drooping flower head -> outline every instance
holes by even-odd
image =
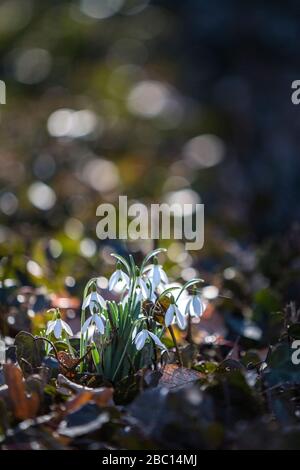
[[[147,340],[153,340],[153,341],[160,349],[165,350],[166,350],[166,346],[161,342],[157,335],[146,329],[142,329],[133,339],[137,350],[140,351],[144,346]]]
[[[120,284],[122,289],[126,288],[129,289],[130,285],[130,279],[128,275],[121,269],[121,265],[118,261],[116,271],[112,274],[109,280],[109,290],[113,290],[118,284]]]
[[[145,272],[147,273],[147,276],[150,281],[153,290],[155,290],[159,285],[164,284],[168,284],[168,278],[162,266],[158,264],[158,260],[155,256],[153,260],[153,265],[147,266],[144,271]]]
[[[92,315],[94,311],[95,306],[97,309],[100,305],[102,308],[106,308],[106,302],[103,298],[97,291],[93,291],[85,298],[83,303],[82,308],[84,311],[88,306]]]
[[[172,324],[174,320],[175,320],[181,330],[185,329],[186,325],[186,318],[185,316],[180,310],[176,304],[173,296],[171,296],[171,303],[168,308],[165,315],[165,325],[168,327]]]
[[[195,289],[187,302],[185,310],[185,313],[190,315],[194,317],[198,317],[198,318],[202,316],[204,309],[202,301],[196,290]]]
[[[56,339],[60,339],[62,336],[64,334],[68,336],[73,336],[73,334],[72,330],[68,324],[64,321],[61,318],[60,312],[57,310],[55,310],[54,318],[53,320],[48,322],[47,325],[46,336],[50,335],[53,331],[53,333]]]
[[[99,313],[93,313],[84,323],[81,330],[82,334],[85,334],[90,326],[94,325],[96,330],[97,330],[103,335],[105,331],[105,329],[106,319],[104,315]]]
[[[91,315],[84,323],[81,330],[84,335],[90,326],[94,325],[96,329],[103,335],[105,330],[105,325],[106,319],[101,310],[106,308],[106,302],[100,294],[95,290],[86,297],[83,303],[82,308],[84,311],[88,306],[90,311]]]
[[[136,288],[138,297],[145,300],[149,298],[150,294],[150,290],[147,285],[145,281],[142,277],[138,268],[136,268]]]

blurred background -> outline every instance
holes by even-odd
[[[171,278],[189,279],[198,274],[206,280],[206,298],[212,300],[224,295],[235,299],[220,308],[239,319],[256,318],[263,329],[265,311],[280,309],[288,301],[299,300],[300,240],[299,216],[300,172],[300,108],[291,104],[291,82],[300,78],[298,43],[300,39],[299,5],[297,1],[273,2],[226,0],[73,0],[1,0],[0,5],[0,76],[7,86],[6,104],[0,107],[0,264],[2,309],[11,328],[19,329],[18,312],[24,308],[31,321],[44,306],[45,298],[52,292],[51,303],[68,309],[70,319],[78,307],[83,285],[93,275],[100,275],[100,287],[107,288],[107,279],[113,269],[112,250],[121,253],[134,252],[138,259],[151,248],[151,242],[124,243],[98,240],[96,236],[96,207],[103,202],[117,203],[119,194],[127,194],[130,200],[149,204],[153,202],[205,203],[205,246],[200,252],[186,252],[182,243],[174,240],[163,244],[169,248],[165,261]]]

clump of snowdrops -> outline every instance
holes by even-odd
[[[201,317],[203,310],[203,305],[196,286],[203,280],[194,278],[181,286],[175,285],[170,287],[168,278],[163,268],[158,262],[157,254],[167,250],[157,249],[147,255],[140,266],[136,265],[134,258],[130,255],[128,260],[117,254],[111,254],[116,260],[116,268],[109,280],[109,289],[118,291],[121,298],[117,301],[105,299],[98,287],[97,278],[92,278],[87,284],[84,290],[82,307],[79,354],[82,359],[78,364],[79,372],[96,372],[102,375],[108,380],[114,383],[142,368],[151,366],[156,367],[160,357],[169,353],[163,341],[164,333],[169,330],[177,352],[177,359],[181,363],[180,354],[173,329],[174,323],[182,330],[187,327],[189,317],[194,316]],[[55,309],[53,319],[47,324],[46,337],[59,341],[63,340],[66,344],[71,355],[76,355],[69,339],[73,334],[69,326],[61,318],[59,311]],[[192,294],[187,294],[192,288]]]

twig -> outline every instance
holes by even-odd
[[[53,342],[48,339],[44,337],[38,336],[40,337],[35,337],[34,340],[35,341],[41,340],[46,342],[50,344],[54,352],[56,358],[59,363],[60,361],[58,355],[57,349],[56,348]]]

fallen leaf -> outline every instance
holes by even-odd
[[[94,403],[87,403],[75,411],[66,416],[64,420],[60,424],[57,431],[61,435],[73,438],[87,434],[91,433],[101,428],[104,424],[108,422],[110,418],[108,411],[102,411],[98,405]]]
[[[70,354],[64,351],[59,351],[57,355],[58,359],[60,363],[60,371],[69,378],[71,378],[71,379],[75,377],[75,369],[78,364],[78,359],[73,358]]]
[[[73,398],[67,401],[65,405],[67,413],[76,411],[78,409],[83,405],[90,401],[91,400],[93,396],[93,392],[91,391],[82,391],[84,392],[80,393]]]
[[[74,398],[74,402],[67,402],[67,408],[68,406],[72,409],[75,409],[78,404],[82,404],[87,402],[88,400],[92,400],[100,406],[107,406],[111,402],[113,394],[113,389],[108,387],[92,388],[80,385],[73,382],[61,374],[59,374],[57,379],[57,383],[59,388],[61,392],[72,392],[78,394],[78,396]]]
[[[21,370],[13,364],[8,363],[3,365],[4,369],[5,378],[8,388],[8,394],[13,410],[14,416],[18,419],[23,420],[35,417],[39,409],[40,403],[39,397],[37,393],[33,392],[29,395],[27,395],[25,382],[23,378]]]
[[[162,386],[171,389],[185,386],[190,384],[204,377],[204,375],[199,372],[184,367],[180,367],[175,364],[169,364],[164,367],[162,377],[159,382],[159,386]]]

